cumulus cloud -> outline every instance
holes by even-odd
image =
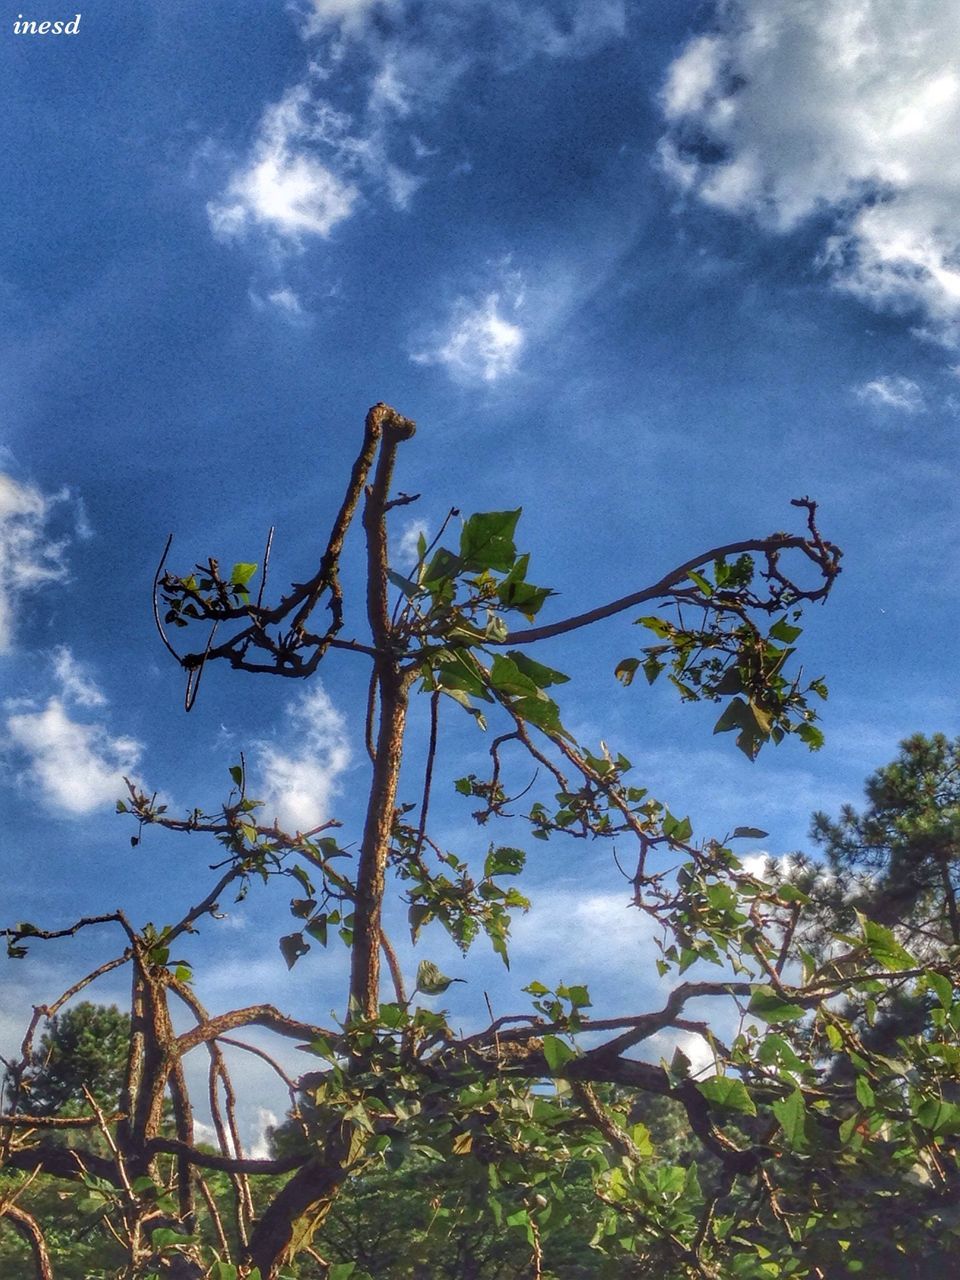
[[[524,301],[523,288],[514,280],[511,285],[488,292],[479,298],[458,298],[445,325],[433,334],[423,347],[410,354],[414,363],[442,366],[454,380],[468,384],[481,383],[492,384],[515,372],[526,340],[525,328],[518,322]]]
[[[263,798],[268,816],[276,817],[282,828],[292,832],[312,830],[330,817],[331,802],[339,790],[340,778],[351,762],[351,751],[347,737],[345,720],[321,685],[315,683],[313,688],[290,706],[288,713],[289,735],[298,744],[292,752],[275,742],[260,743],[257,753],[257,773],[262,780],[257,793]]]
[[[267,106],[248,159],[233,175],[222,200],[209,203],[208,212],[213,231],[224,239],[243,234],[252,225],[262,226],[289,240],[298,240],[305,235],[327,237],[335,226],[349,216],[359,193],[356,187],[339,176],[311,152],[310,145],[330,140],[334,131],[346,127],[334,114],[311,101],[309,85],[301,84],[288,91],[279,102]]]
[[[67,498],[66,491],[47,496],[34,486],[19,483],[7,474],[0,472],[0,561],[3,567],[0,576],[0,653],[8,652],[12,646],[19,608],[25,595],[43,585],[65,580],[67,576],[65,554],[69,539],[55,537],[49,532],[52,510]]]
[[[907,377],[897,376],[882,376],[853,388],[857,397],[865,403],[910,414],[915,414],[923,411],[925,407],[923,392],[918,384]]]
[[[707,203],[734,214],[750,216],[773,231],[786,233],[814,215],[828,215],[832,224],[820,257],[836,284],[878,308],[890,308],[918,316],[920,332],[949,346],[960,345],[960,50],[960,16],[952,6],[923,4],[916,0],[824,0],[785,5],[779,0],[728,0],[717,4],[715,29],[688,42],[669,70],[660,100],[670,129],[660,144],[664,169],[680,186]]]
[[[58,690],[44,701],[27,698],[5,702],[6,749],[18,766],[21,783],[35,790],[39,800],[50,810],[70,816],[81,817],[101,807],[111,807],[126,791],[124,776],[134,776],[141,756],[141,745],[131,738],[112,734],[104,722],[76,718],[73,708],[91,709],[104,707],[108,701],[90,674],[65,645],[52,653],[51,664]]]
[[[691,1031],[665,1031],[657,1034],[651,1038],[650,1045],[665,1059],[669,1061],[677,1050],[684,1054],[690,1063],[691,1074],[695,1076],[714,1074],[716,1065],[716,1055],[709,1043],[700,1033]]]
[[[22,780],[37,787],[38,796],[47,807],[70,816],[82,816],[104,806],[112,806],[125,791],[124,776],[133,773],[141,756],[141,746],[131,738],[111,735],[103,724],[80,722],[72,718],[62,698],[52,696],[42,708],[26,711],[15,711],[6,718],[8,741],[27,761]]]
[[[280,1122],[277,1114],[267,1108],[258,1107],[256,1127],[249,1153],[251,1159],[269,1159],[273,1154],[270,1141],[271,1131],[277,1128]]]

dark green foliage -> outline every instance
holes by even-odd
[[[875,773],[866,782],[867,807],[862,813],[847,805],[835,821],[822,812],[815,815],[811,835],[824,852],[837,884],[833,896],[838,911],[849,923],[856,908],[878,921],[960,945],[960,921],[956,900],[960,887],[960,738],[952,742],[941,733],[928,738],[918,734],[902,742],[898,758]]]
[[[123,1081],[130,1038],[130,1016],[116,1007],[82,1002],[67,1009],[52,1020],[42,1034],[34,1060],[34,1071],[26,1082],[26,1092],[19,1109],[37,1115],[50,1115],[76,1108],[87,1111],[84,1088],[88,1088],[100,1106],[108,1110],[116,1109]]]

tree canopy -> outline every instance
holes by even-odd
[[[695,837],[691,822],[650,794],[625,755],[603,742],[578,742],[562,710],[563,671],[546,662],[565,636],[628,614],[646,638],[615,667],[623,685],[667,679],[684,701],[716,703],[715,733],[731,732],[748,758],[791,736],[816,749],[823,680],[804,681],[795,657],[804,607],[827,598],[840,570],[840,551],[819,532],[815,502],[796,499],[804,528],[711,547],[621,598],[542,623],[552,592],[529,578],[530,556],[517,550],[518,509],[449,516],[431,543],[421,536],[413,571],[390,564],[389,513],[414,499],[391,491],[394,462],[415,424],[381,403],[368,412],[361,447],[316,569],[268,603],[270,539],[261,563],[202,561],[184,574],[167,569],[169,543],[155,578],[155,620],[166,647],[185,671],[188,710],[209,664],[302,680],[336,657],[368,665],[368,698],[356,713],[369,753],[367,806],[358,843],[342,838],[337,821],[290,833],[266,819],[239,760],[222,807],[176,815],[134,783],[118,807],[137,824],[135,841],[155,825],[219,845],[212,883],[196,885],[194,905],[166,925],[136,924],[118,909],[54,930],[23,920],[4,929],[10,954],[21,959],[39,942],[98,929],[118,934],[121,948],[36,1014],[8,1074],[15,1087],[0,1122],[5,1170],[82,1185],[88,1212],[123,1253],[116,1276],[275,1280],[306,1274],[362,1280],[362,1260],[325,1258],[321,1234],[345,1188],[407,1168],[438,1182],[439,1208],[454,1165],[497,1228],[524,1241],[528,1275],[552,1274],[544,1242],[586,1222],[599,1274],[701,1277],[833,1276],[863,1269],[879,1256],[869,1228],[913,1179],[921,1186],[910,1223],[888,1213],[883,1248],[909,1254],[923,1226],[950,1226],[944,1208],[960,1111],[948,1095],[958,1073],[957,952],[937,933],[935,949],[860,910],[820,948],[810,941],[822,918],[812,886],[747,871],[731,846],[765,833],[741,827],[725,838]],[[546,973],[526,986],[529,1005],[461,1033],[436,1003],[451,980],[425,955],[410,991],[385,926],[385,905],[402,901],[415,942],[440,925],[465,952],[483,935],[506,962],[513,914],[524,909],[527,849],[490,839],[501,819],[524,824],[532,841],[576,840],[615,848],[628,898],[650,920],[668,993],[660,1008],[636,1009],[630,996],[613,1016],[594,1016],[588,987]],[[351,965],[338,1021],[295,1019],[268,1002],[217,1013],[201,1004],[175,946],[230,895],[260,892],[272,881],[290,888],[294,929],[278,941],[290,968],[323,948],[347,947]],[[77,1115],[31,1105],[35,1033],[98,977],[123,967],[131,977],[130,1027],[118,1105],[88,1089]],[[310,1066],[296,1080],[258,1046],[289,1089],[297,1139],[265,1160],[244,1154],[224,1047],[253,1025],[304,1047]],[[472,717],[488,746],[486,771],[465,773],[444,752],[446,713]],[[479,835],[466,849],[447,849],[430,824],[441,785],[469,807]],[[37,1276],[55,1274],[42,1222],[19,1204],[14,1189],[0,1210],[31,1247]],[[195,1051],[206,1056],[214,1150],[199,1141],[185,1059]],[[658,1064],[644,1056],[655,1036],[690,1032],[709,1044],[714,1064],[698,1073],[681,1050]],[[892,1048],[874,1045],[862,1029],[907,997],[923,1012]],[[358,611],[344,587],[348,531],[360,515],[365,581]],[[651,1105],[669,1105],[691,1145],[679,1150],[657,1133]],[[413,717],[424,718],[425,758],[404,758]],[[926,872],[916,901],[937,888]],[[860,833],[853,816],[836,830]],[[918,841],[919,825],[895,837]],[[175,1137],[163,1121],[168,1098]]]

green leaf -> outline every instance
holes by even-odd
[[[713,594],[714,588],[704,576],[696,571],[692,570],[689,573],[690,579],[695,583],[705,597],[710,598]]]
[[[187,1246],[194,1240],[193,1236],[183,1234],[170,1228],[155,1228],[151,1233],[151,1243],[153,1248],[157,1250],[175,1246]]]
[[[794,643],[802,633],[802,628],[789,624],[785,615],[770,628],[769,637],[788,645]]]
[[[919,1124],[933,1132],[939,1134],[950,1132],[955,1133],[960,1129],[960,1107],[940,1099],[929,1099],[919,1106],[916,1113],[916,1119]]]
[[[505,846],[491,847],[485,860],[484,867],[484,877],[491,877],[499,875],[518,875],[522,872],[526,859],[526,853],[522,850]]]
[[[533,679],[521,672],[516,662],[510,657],[498,654],[494,658],[490,675],[490,683],[498,692],[512,696],[538,696],[539,688]]]
[[[509,650],[507,655],[516,665],[519,671],[533,681],[538,688],[545,688],[556,684],[567,683],[570,677],[564,673],[535,661],[521,651]]]
[[[738,730],[737,745],[751,760],[755,759],[763,744],[769,738],[770,720],[752,703],[748,703],[736,696],[728,704],[714,726],[714,734]]]
[[[891,930],[868,919],[858,912],[857,916],[862,929],[866,945],[873,959],[884,968],[892,971],[913,968],[917,965],[916,959],[900,944]]]
[[[696,1088],[708,1102],[723,1108],[750,1115],[756,1115],[756,1107],[742,1080],[731,1076],[719,1076],[696,1083]]]
[[[231,585],[245,587],[256,573],[258,568],[257,563],[239,562],[232,567],[230,578]]]
[[[758,828],[743,826],[738,826],[733,832],[730,839],[762,839],[768,836],[768,832]]]
[[[650,630],[659,637],[664,639],[673,636],[675,631],[673,625],[654,615],[648,615],[637,619],[635,625],[641,625]]]
[[[637,669],[640,665],[640,659],[633,657],[622,660],[616,667],[614,673],[616,678],[625,686],[629,686],[632,682]]]
[[[808,747],[812,751],[818,751],[823,745],[825,740],[823,732],[815,725],[810,723],[803,723],[797,728],[797,733],[800,738]]]
[[[530,556],[524,554],[517,559],[510,571],[497,587],[497,597],[503,608],[517,610],[529,620],[533,620],[547,598],[554,593],[549,589],[536,586],[526,581],[526,574]]]
[[[527,696],[515,698],[511,703],[511,708],[523,719],[549,733],[566,735],[561,721],[557,704],[542,694],[536,697]]]
[[[315,899],[309,898],[307,899],[292,899],[290,903],[291,914],[296,917],[302,919],[308,919],[318,904]]]
[[[408,910],[408,919],[410,926],[412,940],[415,942],[423,925],[433,917],[433,908],[427,903],[413,903]]]
[[[312,918],[306,928],[306,932],[321,945],[326,947],[328,942],[328,916],[322,913]]]
[[[803,1095],[800,1089],[796,1089],[784,1099],[773,1101],[772,1108],[775,1116],[782,1128],[788,1143],[795,1150],[803,1150],[806,1145],[805,1123],[806,1109]]]
[[[649,685],[652,685],[656,680],[665,668],[665,663],[663,662],[654,655],[650,655],[643,663],[643,669]]]
[[[664,835],[671,839],[681,843],[689,840],[692,834],[692,826],[688,817],[677,819],[667,810],[664,814],[662,826]]]
[[[858,1101],[863,1108],[868,1110],[874,1107],[876,1102],[874,1091],[872,1087],[866,1078],[862,1076],[858,1076],[855,1083],[855,1093]]]
[[[934,971],[928,971],[925,975],[926,981],[934,991],[943,1009],[948,1010],[952,1007],[953,999],[953,986],[951,982],[946,976]]]
[[[760,1044],[757,1055],[760,1062],[766,1065],[776,1062],[780,1064],[788,1070],[800,1070],[804,1064],[787,1040],[775,1033],[768,1033]]]
[[[452,579],[459,573],[462,567],[461,559],[446,549],[441,547],[436,552],[424,572],[422,580],[424,586],[439,583],[446,579]]]
[[[336,1263],[331,1264],[327,1272],[327,1280],[349,1280],[354,1273],[357,1265],[355,1261],[348,1261],[350,1262]]]
[[[298,960],[310,950],[310,945],[303,939],[303,934],[299,932],[279,938],[279,947],[289,969],[292,969]]]
[[[575,1008],[591,1007],[592,1004],[587,986],[575,984],[575,985],[557,987],[557,994],[563,998],[568,999]]]
[[[788,1001],[775,992],[771,986],[764,985],[754,989],[748,1007],[748,1012],[771,1024],[792,1021],[802,1018],[806,1011],[802,1006]]]
[[[513,536],[522,510],[517,509],[512,511],[480,513],[473,514],[464,524],[460,541],[460,558],[467,569],[476,571],[491,570],[507,572],[512,568],[516,559],[516,551]]]
[[[556,1036],[548,1035],[543,1038],[543,1048],[544,1056],[551,1071],[557,1071],[576,1056],[574,1051],[563,1041]]]
[[[792,903],[809,904],[811,900],[809,895],[800,890],[796,885],[787,883],[777,887],[777,895],[782,902]]]
[[[420,588],[416,583],[396,572],[388,569],[387,574],[388,580],[404,594],[408,598],[412,598],[419,594]]]
[[[243,770],[241,766],[237,765],[235,766],[231,766],[229,770],[231,778],[237,787],[243,786]]]

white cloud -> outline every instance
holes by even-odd
[[[274,743],[260,743],[257,752],[258,772],[263,780],[258,789],[270,818],[276,817],[282,828],[292,832],[311,830],[330,818],[330,803],[339,790],[339,779],[351,762],[351,752],[346,733],[346,722],[321,685],[315,682],[312,689],[290,706],[288,713],[292,735],[298,743],[298,748],[289,753]]]
[[[678,1048],[690,1062],[691,1074],[696,1077],[714,1074],[716,1063],[716,1055],[707,1040],[697,1032],[689,1031],[672,1031],[668,1030],[654,1035],[650,1041],[650,1045],[663,1059],[670,1061]]]
[[[256,1128],[249,1151],[250,1159],[266,1159],[271,1157],[270,1130],[277,1127],[279,1123],[278,1116],[272,1111],[263,1107],[258,1107]]]
[[[409,128],[413,118],[435,115],[437,106],[450,96],[469,68],[483,61],[494,73],[507,71],[537,56],[584,57],[609,40],[622,38],[626,30],[626,0],[562,0],[558,3],[535,5],[509,0],[438,0],[407,19],[408,0],[312,0],[301,14],[303,36],[319,45],[301,81],[265,109],[249,152],[229,178],[224,193],[206,205],[211,226],[218,238],[231,239],[260,226],[288,245],[298,246],[305,237],[326,237],[355,212],[363,196],[384,193],[394,208],[405,209],[423,180],[398,161],[397,155],[423,160],[443,149],[427,143]],[[338,110],[331,100],[348,85],[350,114]],[[372,20],[388,12],[395,20],[388,24]],[[203,153],[208,157],[218,150],[210,144]]]
[[[531,5],[527,3],[504,4],[502,0],[496,0],[491,6],[500,20],[508,20],[514,28],[514,39],[521,42],[522,51],[528,55],[541,53],[554,57],[580,57],[588,55],[612,40],[626,35],[626,6],[623,0],[569,0],[559,5]]]
[[[463,298],[457,299],[449,323],[430,340],[424,348],[410,354],[415,363],[443,366],[454,380],[466,383],[482,382],[491,384],[515,372],[526,338],[525,330],[517,321],[523,302],[522,290],[511,295],[499,290],[488,292],[480,300]]]
[[[612,38],[622,38],[626,32],[626,0],[555,0],[548,4],[533,4],[528,0],[434,0],[427,11],[419,14],[415,30],[418,41],[436,41],[442,33],[448,40],[451,30],[460,32],[460,48],[478,44],[468,38],[470,24],[493,13],[497,25],[493,32],[486,22],[484,43],[489,46],[498,29],[504,47],[497,54],[507,53],[511,60],[525,59],[540,53],[556,57],[585,56]],[[411,7],[407,0],[312,0],[304,27],[304,36],[315,37],[332,29],[353,38],[379,39],[371,19],[377,14],[391,13],[397,18],[396,27],[402,29],[404,12]]]
[[[6,727],[9,745],[26,759],[23,782],[37,787],[39,797],[49,808],[73,816],[82,816],[104,806],[112,806],[126,791],[123,776],[133,774],[141,755],[140,745],[129,737],[113,737],[103,724],[83,723],[72,719],[61,697],[51,697],[41,709],[14,710],[7,716]]]
[[[104,706],[107,702],[106,697],[96,684],[85,667],[75,659],[68,646],[60,646],[52,653],[52,663],[54,674],[59,684],[64,700],[73,702],[79,706],[90,708]]]
[[[670,128],[660,147],[665,169],[675,181],[711,205],[754,218],[773,231],[788,232],[805,219],[828,212],[834,223],[820,256],[836,284],[875,306],[916,314],[923,334],[953,347],[960,342],[960,27],[960,17],[952,6],[922,4],[915,0],[825,0],[784,5],[781,0],[731,0],[717,4],[715,31],[691,40],[671,66],[661,97]]]
[[[776,880],[789,875],[794,865],[794,859],[789,855],[783,855],[776,857],[765,851],[759,851],[739,858],[743,870],[746,874],[762,880]]]
[[[298,295],[289,286],[273,290],[268,296],[268,301],[276,306],[293,314],[303,314],[303,308]]]
[[[405,524],[396,540],[392,549],[393,553],[392,560],[402,568],[410,566],[416,562],[418,554],[419,538],[427,536],[427,524],[422,518],[415,518]]]
[[[18,610],[24,595],[46,584],[65,581],[67,574],[65,555],[68,539],[52,537],[48,530],[53,507],[67,499],[66,491],[53,495],[45,495],[35,486],[19,483],[7,474],[0,472],[0,596],[0,653],[8,652],[12,646]]]
[[[853,388],[856,395],[861,401],[876,406],[898,410],[910,414],[922,412],[925,407],[923,392],[917,383],[903,376],[882,376]]]
[[[556,957],[558,936],[563,938],[562,958],[566,973],[550,975],[566,981],[590,980],[600,975],[628,974],[642,982],[649,975],[649,986],[656,987],[661,983],[651,960],[654,927],[649,917],[637,911],[627,890],[585,893],[580,885],[531,892],[532,904],[529,912],[515,919],[511,928],[511,956],[541,962],[544,956]]]
[[[365,20],[375,9],[395,7],[390,0],[312,0],[304,31],[305,35],[309,37],[319,34],[332,26],[341,26],[349,30],[361,27]]]
[[[328,140],[332,128],[344,129],[343,120],[311,101],[309,85],[301,84],[288,91],[280,101],[266,107],[248,161],[232,176],[223,200],[207,205],[212,228],[222,238],[243,234],[253,222],[289,240],[298,240],[302,235],[328,236],[334,227],[350,215],[359,193],[355,186],[344,180],[311,153],[310,144]]]

